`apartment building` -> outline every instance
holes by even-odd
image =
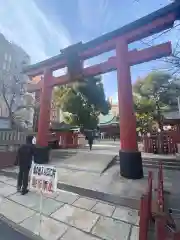
[[[30,64],[30,58],[26,52],[20,47],[13,43],[8,41],[4,36],[4,35],[0,33],[0,86],[5,83],[9,86],[10,86],[14,84],[13,76],[18,75],[18,79],[23,83],[27,82],[28,81],[28,77],[26,75],[22,74],[22,69],[24,65]],[[6,118],[9,116],[9,112],[6,104],[0,92],[0,118]],[[18,96],[17,95],[15,103],[14,108],[17,108],[17,104],[22,105],[24,100],[22,97]],[[9,90],[9,93],[6,93],[7,97],[11,98],[11,93]]]
[[[111,113],[115,116],[119,116],[119,107],[118,102],[114,102],[113,99],[113,97],[109,97],[108,100],[110,102],[111,106],[110,114]]]

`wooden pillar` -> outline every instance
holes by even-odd
[[[52,79],[52,72],[49,70],[45,70],[44,75],[42,90],[40,97],[40,110],[38,122],[38,129],[37,140],[37,144],[42,147],[47,147],[48,145],[48,139],[49,127],[50,119],[51,103],[52,91],[52,87],[49,86],[49,83]]]
[[[133,100],[132,89],[131,79],[130,66],[128,56],[128,45],[125,40],[121,39],[116,43],[116,55],[118,90],[119,111],[120,115],[120,137],[121,141],[120,160],[121,175],[128,178],[135,179],[142,178],[143,176],[142,163],[141,154],[138,150],[137,142],[136,125],[136,117],[135,117]]]

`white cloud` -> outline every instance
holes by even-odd
[[[64,25],[58,22],[58,24],[51,22],[37,6],[33,0],[29,1],[23,0],[14,1],[16,0],[0,0],[0,32],[4,34],[7,39],[14,42],[22,47],[31,57],[33,62],[41,61],[49,57],[54,54],[58,54],[60,49],[66,47],[71,44],[71,39],[69,33]]]
[[[95,35],[99,34],[98,35],[103,33],[107,24],[108,24],[111,19],[111,12],[109,8],[109,4],[110,4],[109,0],[99,0],[95,2],[96,1],[90,0],[78,0],[78,4],[79,16],[80,17],[82,26],[87,30],[90,31],[94,32]]]

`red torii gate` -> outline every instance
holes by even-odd
[[[120,124],[121,148],[120,153],[120,171],[122,176],[127,178],[134,179],[143,178],[143,171],[141,154],[138,150],[136,134],[136,120],[133,107],[133,101],[131,79],[130,66],[167,56],[171,54],[171,43],[169,42],[141,50],[140,51],[136,50],[128,51],[128,44],[164,30],[172,27],[175,20],[179,18],[178,14],[180,7],[180,3],[175,2],[151,14],[121,28],[110,33],[104,35],[96,39],[84,44],[80,43],[71,46],[61,51],[63,53],[44,61],[27,67],[24,72],[31,77],[41,75],[45,76],[42,81],[35,85],[33,84],[29,89],[30,92],[41,91],[40,100],[40,109],[37,140],[38,145],[45,149],[48,147],[48,136],[51,100],[53,86],[72,83],[77,79],[97,75],[111,71],[117,70],[118,90],[119,112],[121,117]],[[116,56],[111,57],[105,62],[85,68],[83,68],[83,61],[90,58],[111,50],[116,49]],[[60,77],[53,77],[52,72],[66,66],[68,67],[68,74]]]

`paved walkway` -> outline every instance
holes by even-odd
[[[90,152],[91,154],[106,155],[112,156],[119,155],[119,147],[115,145],[112,146],[108,145],[108,148],[104,148],[107,147],[103,144],[99,145],[94,145],[92,151]],[[149,159],[168,159],[175,160],[180,158],[179,155],[168,154],[158,154],[148,153],[142,152],[142,158]],[[64,153],[68,152],[69,153],[75,153],[73,154],[82,153],[86,153],[87,155],[87,149],[89,148],[84,148],[80,149],[68,149],[53,150],[52,156],[54,157],[56,154],[58,157],[58,153],[60,154],[64,152]]]
[[[16,177],[17,167],[4,169],[3,175],[0,175],[0,214],[8,219],[18,226],[37,236],[40,231],[40,236],[45,240],[49,239],[54,240],[77,240],[81,239],[86,240],[96,240],[100,239],[107,240],[137,240],[139,228],[138,226],[139,220],[137,210],[109,203],[107,199],[94,199],[92,195],[83,195],[81,191],[74,193],[59,190],[58,193],[52,196],[43,196],[42,220],[41,227],[39,225],[40,216],[39,215],[39,207],[40,195],[30,192],[27,196],[22,196],[16,192],[16,180],[10,176],[13,175]],[[119,164],[115,165],[106,172],[101,174],[102,169],[109,161],[110,154],[103,154],[98,152],[106,151],[114,155],[114,147],[110,150],[94,150],[90,153],[85,150],[85,153],[78,154],[76,149],[74,152],[61,151],[64,155],[54,160],[51,164],[56,165],[58,170],[59,184],[69,185],[72,188],[78,187],[90,191],[98,191],[107,194],[113,194],[117,196],[139,199],[141,195],[147,188],[147,178],[148,170],[152,170],[155,176],[158,170],[144,167],[145,178],[133,181],[122,178],[119,173]],[[174,194],[180,194],[180,191],[178,186],[179,182],[180,171],[168,171],[164,170],[165,188]],[[156,186],[155,180],[152,186]]]
[[[138,236],[139,226],[138,228],[139,219],[137,210],[109,203],[107,200],[103,201],[92,198],[92,196],[87,197],[82,195],[60,190],[54,196],[44,196],[43,200],[42,219],[41,228],[39,222],[40,218],[39,213],[39,205],[40,197],[38,194],[30,192],[27,196],[23,196],[16,192],[16,180],[10,176],[0,175],[0,216],[3,216],[13,222],[17,228],[20,227],[20,231],[28,231],[32,236],[33,234],[38,235],[40,231],[41,239],[47,240],[77,240],[81,239],[86,240],[115,240],[119,239],[128,240],[137,240]],[[103,176],[104,178],[97,182],[97,178],[93,183],[94,187],[102,189],[107,188],[116,190],[116,194],[124,194],[125,196],[130,198],[135,192],[139,198],[144,188],[144,183],[147,183],[147,179],[138,180],[134,181],[125,179],[120,180],[119,175],[113,174],[113,168],[107,172],[109,173]],[[177,194],[179,190],[178,185],[179,171],[164,171],[165,184],[165,188]],[[76,178],[80,182],[87,182],[88,186],[92,188],[91,182],[96,175],[92,174],[92,178],[86,181],[87,173],[86,171],[85,175],[74,175],[74,183]],[[6,169],[6,172],[15,173],[17,172],[17,168]],[[69,178],[73,181],[72,176],[69,175]],[[66,178],[68,180],[69,171]],[[11,239],[16,239],[16,234],[15,236]],[[59,175],[61,180],[63,176]],[[0,235],[0,240],[7,240],[5,239],[1,239]]]
[[[56,156],[51,159],[51,164],[55,165],[57,167],[80,170],[97,173],[100,174],[107,166],[112,160],[115,155],[115,154],[111,156],[103,154],[103,155],[96,154],[96,156],[93,155],[91,151],[85,150],[82,153],[79,149],[77,152],[72,153],[71,151],[67,150],[64,152],[60,150],[56,150],[53,154],[57,154]],[[58,157],[58,152],[61,155],[59,156]],[[66,153],[68,154],[66,157]],[[71,156],[70,154],[71,152]]]
[[[147,188],[147,183],[148,169],[144,169],[145,178],[136,180],[126,179],[120,176],[120,172],[119,165],[116,165],[109,169],[108,171],[101,175],[98,173],[91,172],[74,169],[70,169],[62,168],[57,165],[53,163],[52,165],[56,166],[58,173],[58,181],[61,185],[62,183],[70,186],[77,187],[84,189],[87,189],[117,196],[122,197],[139,199],[144,192]],[[3,172],[4,175],[8,175],[5,173],[9,172],[9,176],[14,175],[18,172],[18,168],[14,167],[12,168],[4,169]]]
[[[40,227],[39,203],[40,197],[38,194],[30,192],[28,195],[23,196],[16,192],[16,188],[15,187],[16,183],[15,179],[9,178],[4,176],[0,176],[0,194],[1,198],[0,209],[0,215],[5,217],[16,224],[17,228],[19,226],[21,230],[26,229],[33,234],[37,235],[40,233],[41,238],[47,240],[77,240],[81,239],[86,240],[96,240],[100,239],[107,240],[115,240],[119,239],[126,240],[138,240],[139,222],[138,211],[132,209],[119,206],[111,205],[105,202],[83,197],[77,194],[63,191],[59,191],[52,196],[43,196],[42,220]],[[8,239],[16,239],[16,235],[14,235]],[[19,237],[18,240],[27,240]]]

